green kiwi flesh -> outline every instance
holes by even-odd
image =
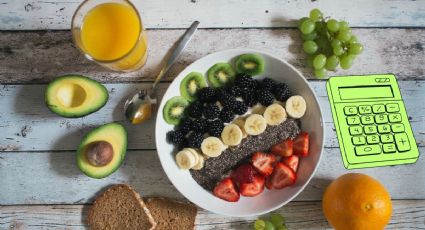
[[[207,72],[208,80],[214,88],[215,87],[221,87],[229,84],[233,82],[236,74],[232,66],[228,63],[216,63],[216,64],[209,68]]]
[[[257,54],[243,54],[239,56],[238,56],[235,63],[237,73],[243,73],[248,74],[252,76],[258,75],[264,72],[264,61],[263,57]]]
[[[202,74],[198,72],[191,72],[181,81],[180,86],[180,92],[181,96],[182,96],[189,101],[193,101],[196,100],[196,94],[199,90],[200,89],[207,86],[206,80]]]
[[[171,98],[166,102],[166,103],[163,109],[163,117],[165,121],[169,124],[174,125],[178,125],[183,117],[185,116],[185,110],[189,103],[186,99],[180,96],[176,96]]]

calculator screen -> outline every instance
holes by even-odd
[[[343,100],[356,99],[379,98],[393,98],[394,96],[391,86],[387,85],[383,85],[381,86],[366,86],[344,87],[339,87],[339,91],[340,97]]]

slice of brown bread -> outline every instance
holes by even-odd
[[[155,230],[171,230],[169,229],[178,230],[187,230],[194,229],[195,225],[195,221],[197,213],[197,207],[192,204],[174,201],[170,199],[164,198],[150,198],[146,200],[146,204],[150,212],[153,216],[157,224]]]
[[[109,188],[102,194],[98,196],[91,208],[89,209],[88,214],[87,221],[90,229],[96,230],[100,229],[105,230],[125,229],[138,230],[149,230],[155,228],[156,224],[149,211],[138,193],[129,186],[124,184],[117,184],[119,185],[114,185]]]

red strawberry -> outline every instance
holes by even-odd
[[[306,132],[301,132],[294,140],[294,154],[297,155],[304,157],[308,156],[309,146],[309,134]]]
[[[297,171],[297,169],[299,162],[299,157],[295,155],[292,155],[292,156],[284,158],[282,160],[283,163],[288,166],[295,172]]]
[[[240,194],[243,196],[253,197],[258,195],[263,192],[264,189],[265,179],[264,177],[259,175],[255,175],[253,181],[254,182],[240,184]]]
[[[214,189],[213,194],[218,197],[224,200],[231,202],[235,202],[239,200],[240,196],[239,192],[237,191],[235,186],[233,182],[229,176],[218,183]]]
[[[276,165],[272,175],[270,177],[273,188],[277,189],[281,189],[287,186],[294,184],[296,180],[296,176],[293,170],[284,164],[280,162],[279,161]]]
[[[249,164],[242,164],[231,173],[231,178],[238,184],[246,183],[250,183],[254,180],[253,179],[255,173],[255,169]]]
[[[252,160],[252,164],[255,169],[261,174],[264,176],[268,176],[272,174],[273,170],[273,166],[276,161],[276,158],[273,154],[269,154],[261,152],[257,152],[255,153],[254,153],[251,160]]]
[[[265,179],[265,187],[270,190],[274,187],[273,186],[271,183],[271,179],[272,178],[268,177]]]
[[[294,144],[293,140],[289,139],[287,139],[282,142],[271,147],[271,152],[277,155],[279,155],[285,157],[291,156],[293,153],[293,144]]]

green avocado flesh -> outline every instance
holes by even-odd
[[[235,64],[237,73],[243,73],[248,74],[252,76],[258,75],[264,72],[264,60],[262,56],[255,54],[244,54],[237,57]]]
[[[196,100],[196,94],[199,90],[200,89],[207,86],[206,80],[202,74],[197,72],[191,72],[181,81],[180,86],[180,92],[183,97],[189,101],[193,101]]]
[[[105,105],[109,97],[107,89],[100,83],[84,76],[74,75],[68,75],[59,77],[52,81],[47,87],[45,94],[45,101],[49,109],[53,112],[61,116],[66,117],[73,118],[85,116],[98,110]]]
[[[121,124],[115,123],[108,123],[97,128],[91,131],[84,137],[79,146],[77,152],[77,164],[81,171],[85,174],[90,177],[99,179],[107,176],[111,174],[117,170],[121,164],[125,157],[127,146],[127,133],[125,129]],[[113,155],[112,159],[109,163],[104,166],[96,166],[91,164],[88,160],[86,154],[88,146],[92,143],[99,141],[105,141],[112,145],[113,151]]]

